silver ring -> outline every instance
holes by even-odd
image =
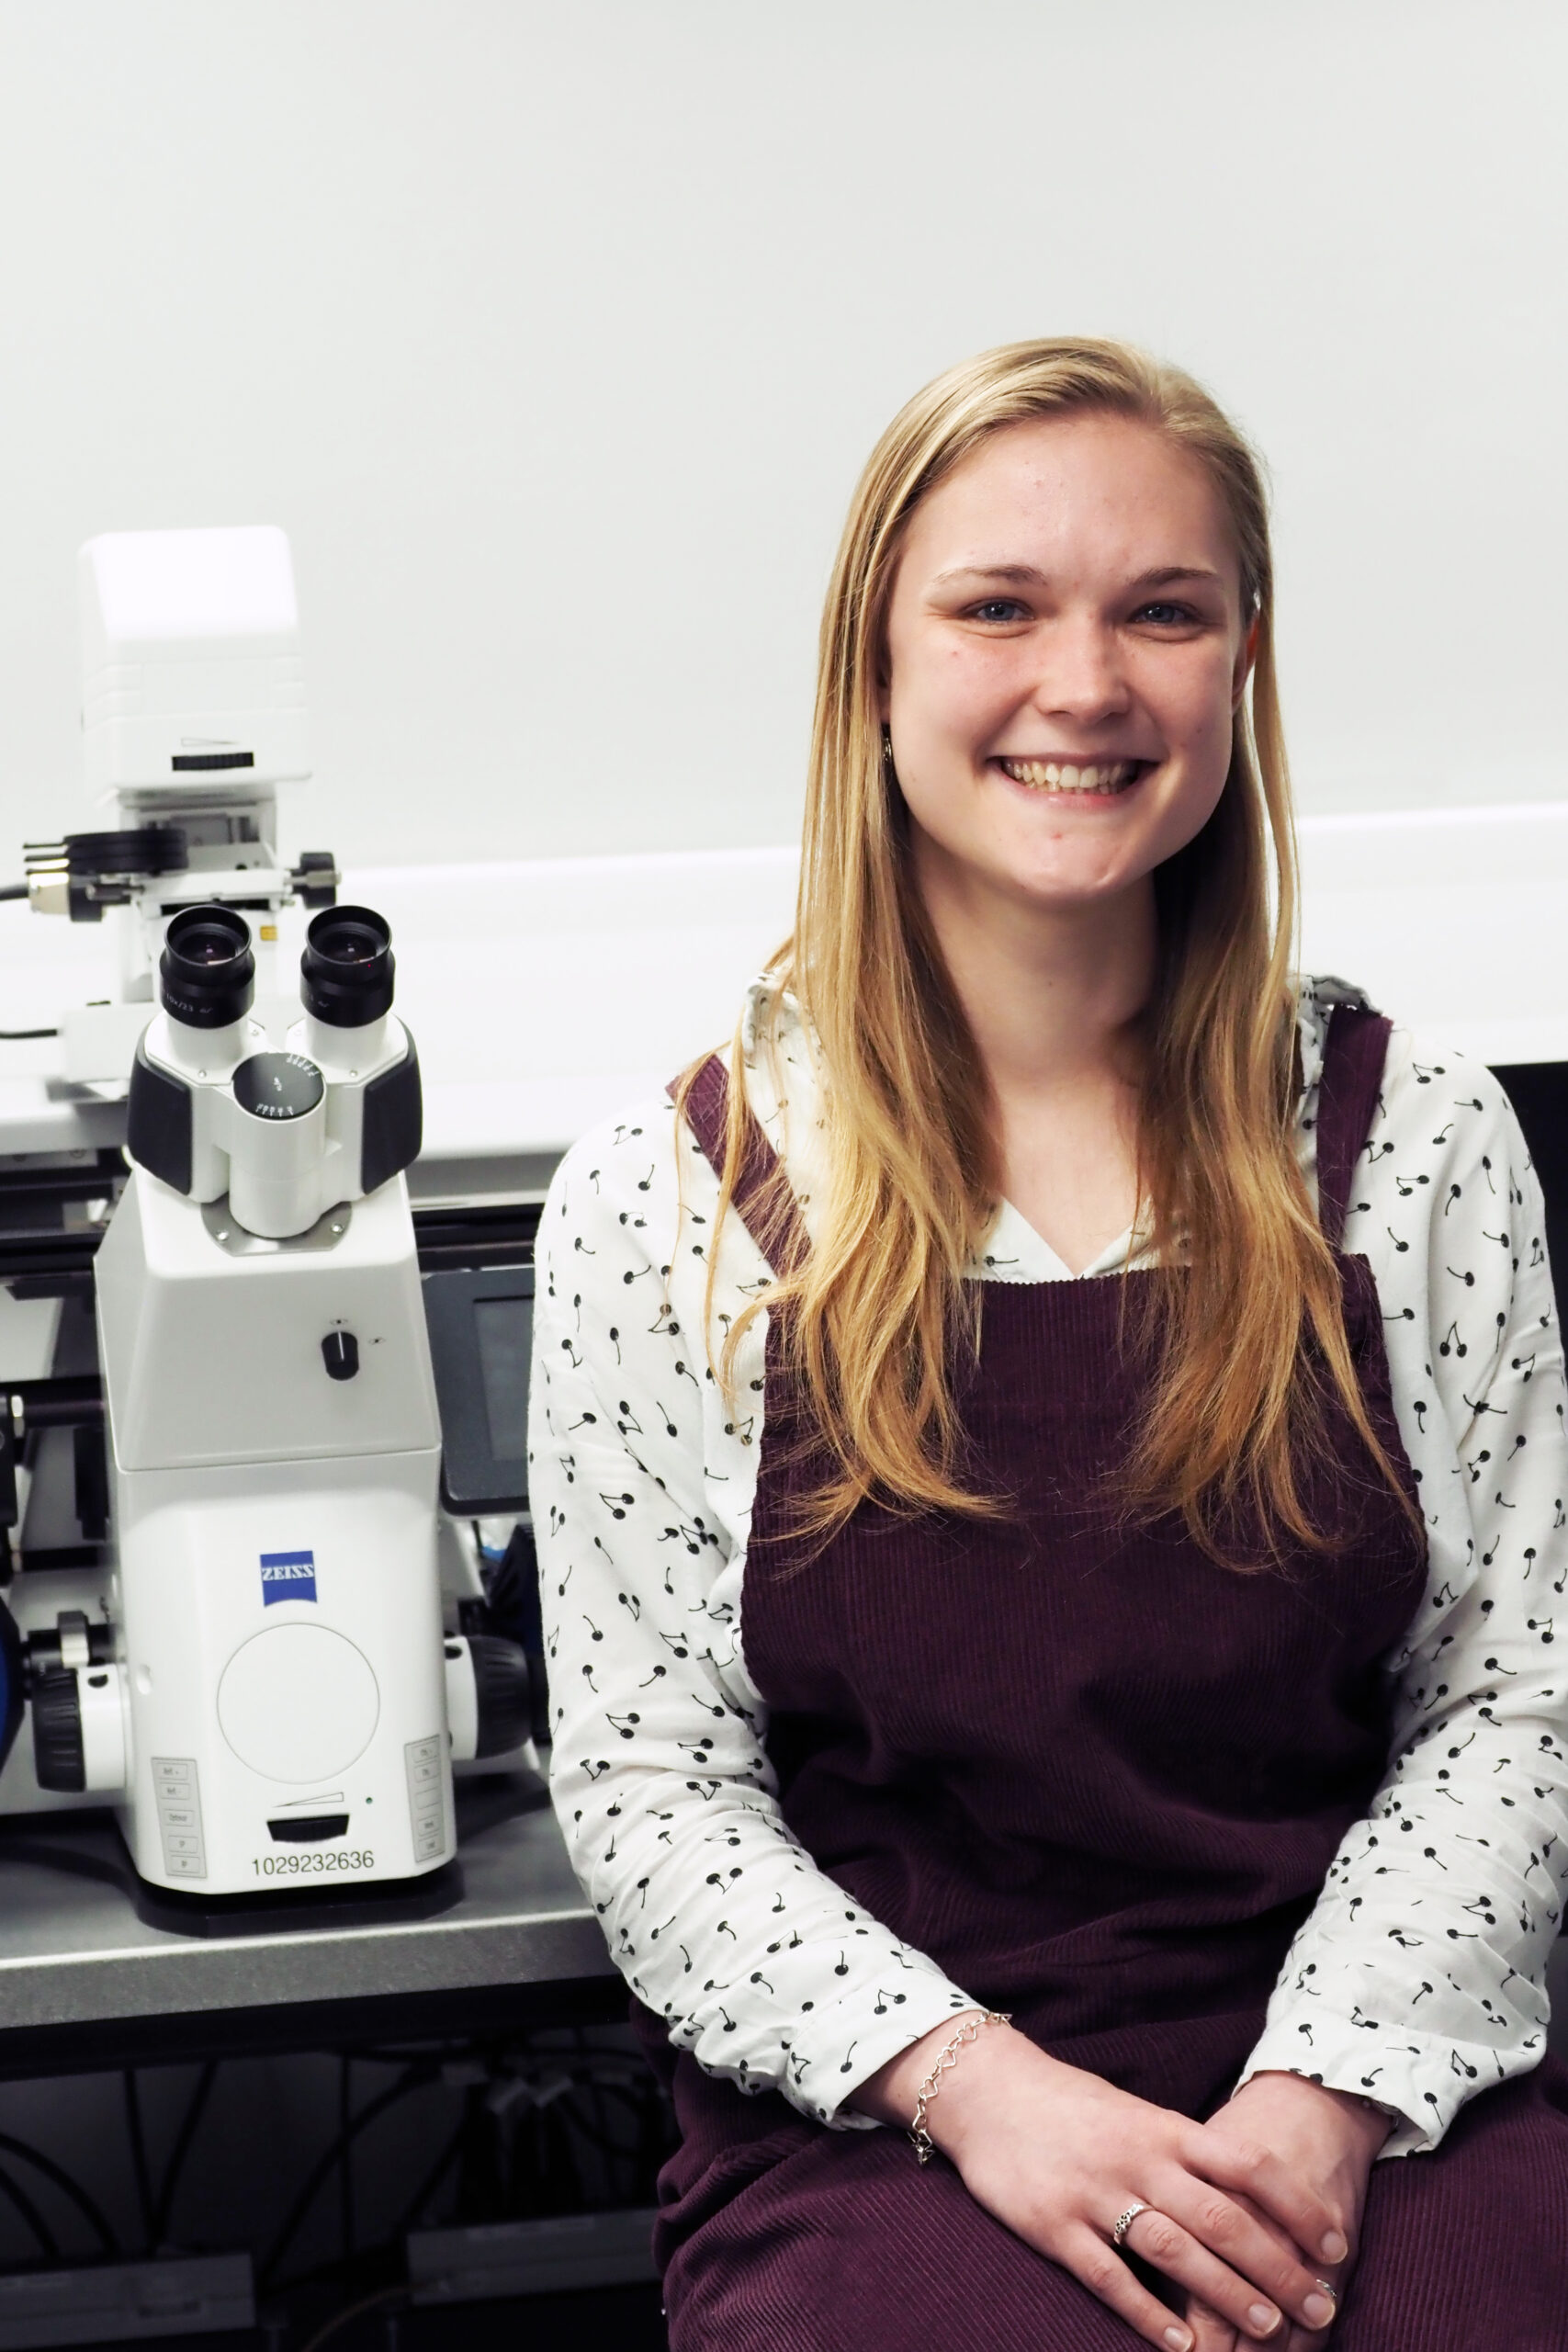
[[[1138,2215],[1150,2208],[1145,2200],[1134,2200],[1118,2218],[1111,2233],[1111,2243],[1118,2250],[1122,2249],[1130,2227]]]

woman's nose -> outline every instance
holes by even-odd
[[[1116,633],[1094,622],[1068,623],[1048,632],[1032,699],[1043,716],[1068,718],[1085,726],[1123,713],[1130,706],[1130,692],[1122,672]]]

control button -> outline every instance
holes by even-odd
[[[195,1758],[154,1758],[150,1759],[164,1871],[167,1877],[201,1878],[208,1876]]]
[[[341,1329],[334,1329],[324,1337],[321,1344],[322,1358],[328,1375],[335,1381],[346,1381],[355,1376],[359,1368],[359,1350],[356,1337],[353,1332]]]
[[[409,1788],[411,1824],[414,1860],[419,1861],[440,1859],[447,1846],[440,1738],[433,1736],[405,1744],[405,1764]]]

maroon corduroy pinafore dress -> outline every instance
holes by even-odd
[[[874,1917],[1055,2054],[1162,2105],[1201,2117],[1224,2101],[1250,2052],[1291,1938],[1314,1904],[1343,1833],[1366,1809],[1387,1762],[1389,1693],[1378,1663],[1411,1620],[1423,1592],[1426,1549],[1337,1404],[1310,1503],[1340,1546],[1250,1576],[1212,1563],[1173,1517],[1141,1530],[1119,1521],[1105,1494],[1150,1378],[1117,1277],[986,1286],[979,1359],[960,1390],[973,1483],[1017,1499],[1003,1521],[894,1517],[870,1505],[804,1566],[791,1536],[793,1497],[818,1476],[774,1326],[769,1336],[765,1429],[741,1611],[746,1665],[770,1711],[769,1744],[788,1825],[818,1863]],[[683,2142],[662,2177],[658,2232],[674,2352],[1123,2352],[1139,2339],[1077,2282],[994,2221],[942,2161],[920,2170],[903,2133],[829,2132],[773,2094],[749,2098],[668,2048],[660,2022],[639,2011],[638,2028],[673,2089]],[[1551,2064],[1472,2103],[1436,2154],[1375,2166],[1359,2266],[1333,2339],[1337,2352],[1563,2352],[1568,2334],[1568,2073]],[[1317,1136],[1322,1226],[1336,1243],[1380,1085],[1388,1023],[1340,1006],[1330,1025]],[[1414,1492],[1393,1411],[1376,1289],[1365,1260],[1340,1258],[1348,1331],[1371,1426]],[[761,1187],[777,1163],[756,1128],[737,1201],[776,1265],[805,1236],[764,1227]],[[727,1080],[716,1059],[700,1075],[686,1113],[709,1159],[722,1160]]]

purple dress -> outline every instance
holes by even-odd
[[[1104,1492],[1152,1377],[1113,1278],[986,1286],[979,1362],[964,1375],[960,1400],[974,1482],[1017,1499],[1000,1523],[861,1509],[825,1551],[802,1565],[790,1536],[792,1497],[820,1473],[773,1328],[769,1340],[767,1412],[743,1601],[746,1665],[770,1712],[769,1747],[788,1825],[818,1864],[871,1913],[1055,2056],[1196,2118],[1223,2103],[1258,2037],[1276,1974],[1346,1830],[1366,1812],[1387,1762],[1390,1697],[1378,1664],[1416,1611],[1426,1549],[1337,1402],[1308,1500],[1340,1545],[1250,1577],[1215,1566],[1171,1517],[1142,1529],[1119,1521]],[[751,2098],[670,2050],[659,2021],[640,2011],[638,2027],[672,2088],[683,2142],[662,2177],[658,2233],[674,2352],[873,2352],[924,2343],[957,2352],[1122,2352],[1141,2339],[1067,2274],[995,2221],[941,2159],[922,2171],[900,2132],[832,2132],[772,2094]],[[1467,2104],[1438,2151],[1374,2166],[1359,2261],[1332,2341],[1336,2352],[1562,2352],[1568,2344],[1568,2070],[1551,2061]],[[1320,1100],[1318,1162],[1324,1230],[1338,1241],[1353,1169],[1375,1110],[1389,1024],[1343,1006],[1332,1020]],[[1340,1258],[1348,1331],[1371,1422],[1408,1488],[1373,1281],[1363,1259]],[[764,1233],[759,1188],[776,1162],[756,1129],[736,1202],[776,1264],[806,1243],[797,1222]],[[727,1080],[716,1059],[700,1076],[687,1114],[710,1159],[722,1158]]]

